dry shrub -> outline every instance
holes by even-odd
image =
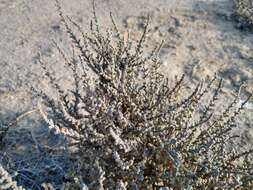
[[[253,1],[251,0],[235,0],[235,12],[241,28],[253,28]]]
[[[42,111],[46,120],[52,128],[68,137],[71,146],[76,146],[79,160],[79,168],[76,172],[76,176],[91,189],[212,189],[251,189],[253,185],[253,169],[248,155],[253,151],[240,152],[233,146],[227,146],[237,137],[230,132],[235,126],[235,119],[242,110],[250,97],[249,97],[238,107],[239,94],[227,105],[222,101],[224,109],[215,114],[222,85],[222,80],[215,77],[206,84],[200,82],[187,96],[184,76],[177,80],[174,86],[170,85],[168,78],[159,71],[161,63],[158,57],[162,44],[155,47],[149,54],[144,50],[148,29],[149,18],[147,19],[143,33],[139,41],[133,41],[129,36],[121,35],[111,15],[112,28],[101,32],[95,10],[93,12],[94,17],[90,26],[90,32],[84,33],[79,25],[63,14],[58,3],[59,14],[67,32],[75,47],[75,51],[71,59],[55,44],[61,54],[68,69],[68,74],[73,76],[73,89],[63,90],[45,63],[41,60],[41,64],[53,87],[58,93],[58,99],[54,99],[44,93],[40,92],[45,104],[50,111]]]

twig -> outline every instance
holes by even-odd
[[[11,122],[7,125],[8,128],[13,126],[19,122],[21,120],[27,116],[35,112],[39,111],[39,109],[37,108],[23,113],[21,114],[17,117]]]

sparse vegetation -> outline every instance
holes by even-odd
[[[251,0],[235,0],[235,3],[236,15],[240,24],[240,27],[243,28],[253,28],[253,1]]]

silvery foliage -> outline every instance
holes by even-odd
[[[58,93],[58,99],[54,99],[45,93],[40,92],[46,106],[50,109],[44,115],[50,126],[67,137],[71,146],[77,147],[80,168],[75,174],[82,179],[89,189],[220,189],[251,188],[253,183],[252,174],[252,162],[250,162],[249,155],[252,151],[240,152],[234,147],[227,148],[236,137],[230,132],[235,126],[235,118],[243,109],[250,97],[238,106],[239,93],[229,105],[222,105],[225,109],[218,114],[214,114],[222,86],[222,81],[215,77],[206,84],[200,83],[189,93],[184,84],[184,75],[172,85],[167,77],[160,72],[161,62],[158,57],[162,44],[158,45],[148,54],[144,48],[147,36],[149,19],[145,25],[142,36],[136,41],[132,40],[128,34],[122,35],[118,29],[112,16],[111,19],[113,28],[102,32],[97,19],[94,5],[93,13],[94,17],[90,24],[90,33],[84,33],[79,25],[63,14],[57,2],[62,22],[75,48],[72,58],[68,58],[61,48],[55,43],[74,81],[73,88],[66,91],[62,89],[45,63],[41,60],[41,64],[53,87]]]

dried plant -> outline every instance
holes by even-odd
[[[253,1],[251,0],[235,0],[235,5],[236,13],[239,23],[240,21],[240,26],[243,28],[253,28]]]
[[[17,182],[13,180],[11,175],[1,166],[3,165],[0,165],[0,189],[3,190],[26,190],[20,186],[17,186]]]
[[[233,146],[229,146],[237,136],[233,135],[231,131],[235,126],[235,119],[250,99],[249,96],[238,108],[238,103],[240,92],[226,108],[217,115],[217,106],[223,82],[216,76],[206,84],[200,83],[187,95],[188,89],[183,75],[172,87],[169,80],[160,70],[161,62],[158,57],[162,44],[158,45],[149,54],[144,48],[148,32],[149,18],[147,18],[143,33],[139,41],[132,40],[129,36],[121,34],[111,14],[112,28],[102,32],[95,11],[95,7],[93,3],[93,13],[94,17],[90,25],[90,33],[84,33],[79,25],[70,18],[62,13],[61,8],[57,2],[59,13],[64,26],[75,48],[72,58],[68,57],[55,42],[56,47],[62,56],[69,72],[73,77],[73,88],[65,90],[56,82],[56,78],[50,71],[44,61],[40,60],[41,64],[53,87],[58,92],[58,99],[54,99],[44,92],[40,92],[48,111],[41,110],[50,127],[67,136],[71,146],[76,146],[80,165],[75,174],[86,184],[89,189],[174,189],[253,189],[253,170],[250,158],[251,150],[240,152]]]

